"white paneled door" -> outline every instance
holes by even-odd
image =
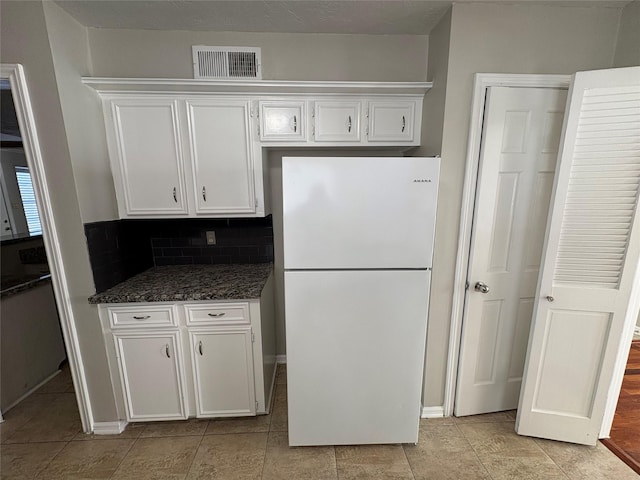
[[[534,301],[534,312],[516,425],[519,434],[592,445],[597,441],[608,404],[618,396],[623,372],[620,366],[626,359],[640,302],[640,221],[638,213],[638,196],[640,188],[640,67],[576,73],[570,94],[559,158],[539,284]]]
[[[566,99],[566,89],[492,87],[488,90],[474,219],[468,278],[469,286],[466,297],[455,411],[456,416],[471,415],[517,408],[549,205]]]

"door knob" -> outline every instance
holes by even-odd
[[[553,296],[549,295],[547,296],[546,297],[547,301],[549,302],[553,302],[555,300]]]
[[[485,294],[489,292],[490,290],[489,286],[482,282],[477,282],[474,287],[475,291],[477,291]]]

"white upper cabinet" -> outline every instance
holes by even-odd
[[[172,99],[137,98],[115,99],[105,111],[107,120],[109,144],[120,216],[186,215],[188,211],[186,198],[183,166],[184,159],[180,133],[181,126],[178,111],[178,102]]]
[[[257,205],[254,192],[253,157],[250,130],[250,102],[246,100],[229,100],[223,99],[206,99],[186,100],[189,130],[189,141],[192,160],[195,210],[197,214],[211,214],[216,215],[250,213],[254,213]]]
[[[269,192],[265,192],[265,162],[262,147],[338,147],[407,148],[420,145],[423,97],[430,84],[425,82],[311,82],[261,81],[259,85],[238,81],[223,83],[184,79],[119,79],[83,78],[84,83],[94,87],[102,97],[109,152],[120,218],[239,217],[263,217],[269,214]]]
[[[313,109],[314,127],[313,138],[315,142],[339,143],[346,142],[359,142],[361,137],[360,132],[361,101],[341,100],[326,100],[313,102]]]
[[[291,101],[283,100],[275,100],[271,101],[259,101],[259,107],[260,127],[259,131],[260,135],[260,140],[265,143],[274,141],[289,142],[298,142],[306,140],[306,123],[305,108],[306,102],[298,100]]]
[[[367,138],[368,142],[413,142],[414,138],[414,128],[416,120],[417,101],[389,100],[373,100],[368,102],[368,131]]]
[[[242,217],[265,216],[262,160],[260,147],[252,134],[251,103],[250,98],[221,96],[184,96],[173,94],[154,95],[142,93],[108,95],[103,100],[108,143],[120,218],[186,217],[206,216],[211,217]]]

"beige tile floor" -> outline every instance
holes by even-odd
[[[567,479],[610,480],[638,479],[634,472],[602,446],[584,447],[517,436],[514,432],[514,412],[460,418],[422,420],[418,445],[310,447],[289,448],[287,438],[286,373],[283,365],[278,372],[278,381],[272,414],[253,418],[218,420],[196,420],[129,425],[123,434],[115,436],[95,436],[82,433],[71,382],[67,371],[62,373],[5,415],[6,422],[1,424],[0,467],[2,479],[200,479],[336,479],[418,479],[422,480],[495,479]]]

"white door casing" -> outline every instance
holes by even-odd
[[[577,73],[570,91],[539,281],[516,425],[518,434],[592,445],[597,441],[608,403],[617,398],[623,374],[618,367],[623,352],[627,353],[640,303],[639,291],[640,223],[638,212],[638,193],[640,189],[640,67]]]
[[[545,228],[566,98],[566,89],[492,87],[488,89],[471,247],[466,304],[463,326],[455,413],[459,416],[513,409],[517,406]],[[482,293],[473,289],[478,281],[489,286],[489,293]]]

